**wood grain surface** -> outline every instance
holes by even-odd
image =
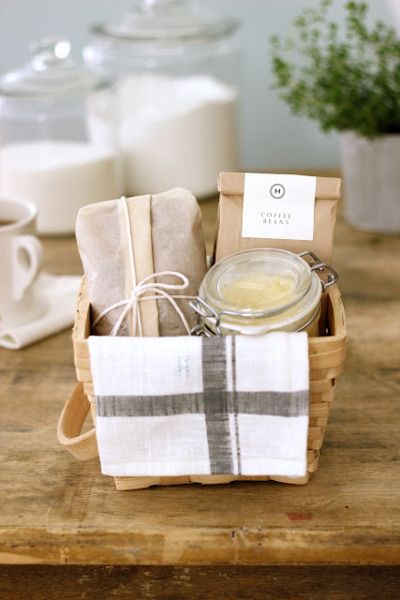
[[[218,487],[185,486],[122,492],[115,490],[113,480],[100,475],[98,461],[78,462],[57,445],[55,433],[58,414],[75,381],[72,357],[71,331],[66,331],[19,352],[0,350],[0,562],[21,565],[153,565],[223,567],[217,572],[236,578],[228,565],[250,568],[249,577],[257,583],[257,565],[294,565],[314,566],[400,565],[400,450],[399,446],[400,338],[400,238],[360,233],[341,222],[338,226],[334,266],[339,270],[348,320],[349,348],[345,372],[339,381],[318,470],[307,487],[296,487],[275,483],[239,483]],[[81,267],[73,239],[49,239],[44,241],[47,269],[60,273],[80,273]],[[203,203],[206,233],[209,241],[214,230],[216,203]],[[10,566],[0,572],[9,587]],[[59,584],[61,588],[68,571],[64,571]],[[176,593],[158,597],[181,598]],[[125,570],[128,578],[137,571]],[[338,599],[345,596],[319,596]],[[136,577],[145,577],[143,569]]]
[[[99,567],[60,566],[48,567],[39,565],[15,566],[3,567],[3,577],[0,581],[0,595],[3,600],[35,600],[110,600],[115,598],[121,600],[314,600],[397,600],[399,596],[398,568],[394,567],[266,567],[255,566],[179,567],[132,566],[128,567],[105,566]]]

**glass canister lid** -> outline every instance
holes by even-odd
[[[32,45],[32,56],[30,61],[23,67],[5,74],[0,79],[0,95],[6,96],[23,97],[53,96],[83,94],[110,87],[112,81],[99,75],[85,65],[76,63],[71,57],[71,43],[67,39],[55,37],[48,37]]]
[[[183,45],[191,43],[204,43],[220,39],[231,35],[239,28],[236,20],[204,14],[196,9],[189,0],[142,0],[140,6],[129,13],[120,23],[112,24],[97,24],[92,27],[92,31],[95,35],[116,40],[127,41],[147,46],[149,51],[162,50],[171,52],[179,50]]]

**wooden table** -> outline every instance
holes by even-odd
[[[75,381],[70,330],[18,352],[0,351],[0,502],[0,598],[17,600],[29,594],[31,599],[90,598],[178,599],[183,598],[247,599],[260,598],[293,599],[400,598],[400,448],[400,370],[400,239],[357,232],[342,222],[338,225],[335,264],[340,273],[348,319],[350,338],[346,370],[339,382],[318,471],[306,488],[272,483],[238,483],[223,487],[191,486],[149,489],[133,492],[116,492],[112,478],[101,477],[97,460],[79,463],[57,445],[55,430],[58,414]],[[80,273],[80,263],[73,239],[45,240],[46,267],[58,273]],[[212,201],[203,204],[206,235],[211,240],[216,206]]]

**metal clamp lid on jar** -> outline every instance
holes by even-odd
[[[190,302],[190,306],[197,314],[199,318],[199,322],[191,331],[192,335],[208,336],[222,335],[221,326],[221,321],[224,316],[229,317],[254,317],[254,311],[238,311],[227,309],[217,310],[208,302],[199,296],[196,299]],[[310,272],[320,274],[324,273],[327,275],[326,280],[320,279],[322,293],[337,282],[339,277],[335,269],[326,263],[322,262],[316,254],[310,251],[306,251],[292,255],[302,258],[307,263],[310,268]],[[257,311],[256,315],[257,319],[261,319],[279,314],[280,308],[274,310],[270,308],[268,310],[262,311]],[[295,298],[292,302],[285,305],[285,309],[288,309],[298,302],[298,298]],[[310,321],[305,323],[304,328],[313,320],[315,315],[311,317]],[[253,250],[238,253],[235,255],[242,255]],[[280,251],[289,254],[293,254],[286,251]]]

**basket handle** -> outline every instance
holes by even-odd
[[[98,451],[96,437],[96,430],[93,428],[82,434],[81,431],[86,418],[90,410],[90,403],[84,392],[82,383],[78,383],[67,400],[60,415],[57,427],[57,436],[59,443],[67,449],[72,455],[80,460],[88,460],[98,456]]]

